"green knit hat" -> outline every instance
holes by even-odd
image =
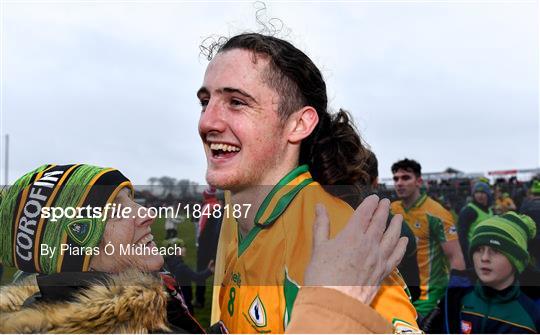
[[[475,228],[472,234],[469,250],[469,255],[472,259],[472,255],[477,248],[482,245],[486,245],[496,249],[505,255],[520,274],[526,267],[530,258],[527,246],[528,240],[533,239],[536,235],[536,224],[529,216],[520,214],[510,211],[503,215],[499,216],[494,216],[479,223]]]
[[[132,183],[116,169],[95,167],[90,165],[73,164],[71,165],[44,165],[22,176],[2,195],[0,206],[0,258],[4,264],[15,267],[26,272],[46,273],[88,271],[91,254],[74,252],[76,249],[83,250],[98,246],[105,230],[106,220],[96,216],[94,211],[77,213],[77,217],[71,218],[75,213],[68,213],[54,221],[51,214],[48,219],[42,212],[44,207],[73,208],[103,208],[107,203],[111,203],[122,188],[127,187],[133,192]],[[51,248],[56,248],[53,255],[42,253],[42,245]],[[60,245],[70,245],[69,252],[60,252]]]
[[[532,183],[531,189],[531,193],[535,195],[540,195],[540,180],[534,180]]]

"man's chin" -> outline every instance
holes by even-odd
[[[225,176],[221,174],[213,172],[207,172],[206,179],[208,185],[222,190],[229,190],[236,185],[233,184],[235,184],[230,176]]]

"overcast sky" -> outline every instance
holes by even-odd
[[[199,55],[199,45],[204,38],[213,35],[230,35],[245,31],[258,31],[253,2],[209,3],[170,1],[18,1],[3,2],[1,133],[10,135],[10,182],[41,164],[82,162],[119,168],[137,184],[145,184],[149,177],[167,175],[203,183],[206,163],[197,130],[200,108],[195,93],[201,84],[207,61]],[[279,17],[287,27],[282,35],[309,55],[320,68],[327,81],[331,107],[349,109],[364,139],[378,155],[381,175],[387,177],[392,162],[405,157],[418,159],[426,172],[440,171],[449,166],[468,172],[539,167],[539,100],[538,3],[534,1],[483,2],[456,1],[374,2],[267,3],[267,17]]]

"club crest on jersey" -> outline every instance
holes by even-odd
[[[83,219],[79,219],[71,222],[67,225],[67,232],[70,237],[77,243],[82,246],[87,242],[88,238],[92,235],[93,227],[92,220],[87,218]]]
[[[267,323],[266,315],[266,311],[264,306],[258,295],[257,295],[251,304],[249,308],[249,310],[248,314],[252,322],[258,327],[265,327]]]
[[[412,333],[416,334],[421,333],[419,330],[408,322],[395,318],[394,317],[392,324],[394,329],[394,333],[397,334],[403,334]]]
[[[416,221],[414,225],[416,227],[414,228],[420,229],[421,227],[421,225],[419,221]]]

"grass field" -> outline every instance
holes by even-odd
[[[185,255],[184,260],[192,269],[196,269],[196,257],[195,234],[195,226],[187,220],[179,224],[178,236],[184,240],[187,250],[187,255]],[[204,308],[200,309],[195,308],[195,317],[204,328],[208,327],[210,323],[210,316],[213,284],[213,276],[207,279],[206,292],[206,304]],[[164,223],[165,219],[157,219],[152,228],[152,232],[158,245],[162,242],[165,235]],[[3,285],[11,282],[13,274],[15,273],[15,268],[4,266],[4,273],[2,277],[1,284]]]

